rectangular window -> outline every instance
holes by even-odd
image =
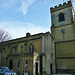
[[[25,69],[28,69],[28,60],[26,58],[25,65]]]
[[[17,64],[17,68],[20,68],[20,61],[18,59]]]

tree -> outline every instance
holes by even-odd
[[[0,42],[3,42],[11,39],[11,35],[6,31],[2,29],[0,29]]]

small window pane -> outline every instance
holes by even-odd
[[[17,68],[21,67],[20,66],[20,61],[18,59],[17,64]]]

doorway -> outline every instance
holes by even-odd
[[[10,70],[13,69],[13,61],[14,60],[10,59],[9,64],[9,68]]]
[[[35,75],[38,75],[39,69],[39,61],[36,61],[35,64]]]
[[[52,62],[50,65],[50,71],[52,75]]]

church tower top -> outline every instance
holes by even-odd
[[[56,5],[53,9],[53,7],[50,8],[51,13],[62,9],[65,8],[73,6],[72,5],[71,1],[66,2],[68,3],[64,2],[63,5],[59,4],[58,8]]]
[[[51,14],[51,19],[52,27],[56,27],[61,26],[68,25],[74,22],[74,17],[75,19],[74,14],[75,16],[74,11],[74,9],[72,5],[71,1],[68,1],[66,4],[66,2],[61,5],[60,3],[58,7],[56,5],[53,9],[53,7],[50,8]]]

